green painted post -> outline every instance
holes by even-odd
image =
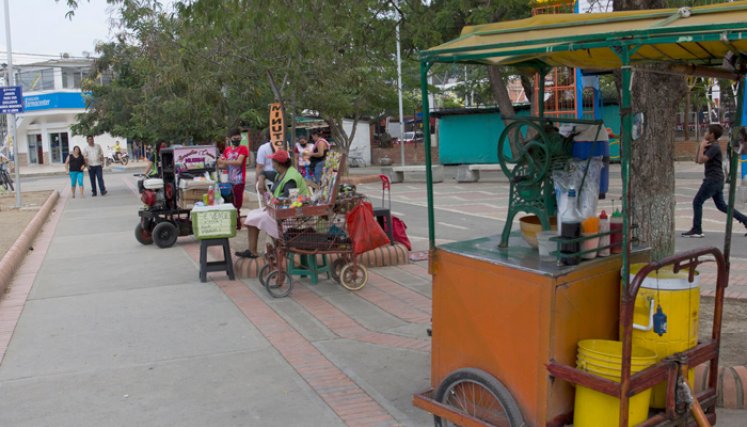
[[[735,199],[738,162],[740,157],[739,150],[732,149],[740,146],[733,147],[732,142],[738,141],[738,135],[734,134],[728,144],[726,149],[730,152],[729,181],[728,206],[723,254],[725,259],[727,270],[728,271],[730,264],[730,254],[732,231],[732,224]],[[739,80],[737,99],[737,103],[736,122],[732,129],[738,129],[743,125],[742,120],[744,104],[745,89],[744,88],[745,80],[744,76]]]
[[[544,117],[545,102],[544,101],[545,85],[545,81],[546,75],[550,69],[543,67],[541,67],[538,72],[539,73],[538,92],[538,97],[537,101],[538,105],[538,117],[542,120]],[[539,124],[542,126],[542,123]]]
[[[429,111],[430,109],[428,95],[428,80],[427,76],[430,65],[427,61],[421,61],[420,66],[421,76],[421,91],[422,101],[424,142],[426,166],[426,182],[427,186],[426,191],[427,195],[428,211],[429,252],[435,250],[435,234],[434,203],[433,190],[431,148],[430,116]]]
[[[632,138],[631,83],[632,69],[630,65],[630,58],[631,54],[629,46],[622,46],[620,54],[622,65],[621,69],[622,87],[622,103],[621,107],[622,121],[621,125],[622,135],[622,156],[621,163],[622,187],[623,201],[622,199],[623,219],[622,278],[621,284],[624,292],[628,290],[629,282],[630,260],[630,201],[631,197],[630,192],[630,161],[632,152],[631,148]]]

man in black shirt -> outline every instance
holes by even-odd
[[[705,164],[705,177],[701,186],[693,201],[693,208],[694,214],[692,227],[688,232],[682,233],[682,237],[702,238],[702,206],[707,199],[712,198],[717,208],[722,212],[727,213],[727,205],[724,200],[723,194],[724,180],[724,173],[722,167],[722,151],[718,140],[723,133],[723,128],[717,124],[713,124],[708,127],[708,131],[704,139],[700,144],[695,159],[696,163]],[[747,227],[747,217],[734,208],[733,215],[735,219]]]

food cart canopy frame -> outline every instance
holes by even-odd
[[[548,67],[564,66],[600,70],[618,69],[624,65],[619,50],[624,45],[640,47],[630,55],[630,64],[657,62],[683,63],[711,66],[721,66],[724,57],[730,50],[747,54],[747,0],[737,2],[689,8],[629,11],[592,14],[544,14],[525,19],[465,27],[458,38],[420,52],[420,59],[428,62],[461,63],[479,63],[493,65],[529,66],[536,69],[541,64]]]
[[[688,8],[627,11],[596,14],[553,14],[539,15],[526,19],[465,27],[458,38],[420,52],[422,105],[424,114],[425,147],[430,147],[430,110],[428,94],[428,71],[434,63],[466,63],[509,66],[537,71],[544,76],[552,67],[563,66],[597,70],[621,69],[621,102],[623,210],[623,286],[627,287],[629,279],[630,223],[630,169],[632,121],[631,102],[632,73],[634,65],[652,63],[670,65],[661,68],[661,72],[686,73],[733,79],[743,83],[743,73],[730,68],[725,59],[730,54],[737,58],[747,57],[747,1]],[[429,230],[429,248],[431,255],[435,249],[434,207],[431,150],[425,150]],[[724,256],[728,266],[735,189],[732,183],[729,193]],[[741,126],[744,100],[744,84],[739,84],[737,126]],[[731,183],[736,181],[736,156],[731,156]],[[543,92],[544,77],[538,82]],[[539,114],[544,115],[540,99]]]

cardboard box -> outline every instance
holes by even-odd
[[[189,202],[193,203],[199,201],[203,201],[203,195],[208,193],[207,189],[200,189],[197,188],[193,189],[179,189],[179,202]]]

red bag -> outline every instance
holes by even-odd
[[[368,202],[362,202],[351,210],[347,215],[346,220],[349,235],[353,243],[353,252],[357,255],[379,247],[390,243],[387,235],[378,223],[373,215],[373,210],[372,205]]]
[[[409,250],[411,250],[411,243],[407,235],[406,231],[407,227],[403,220],[397,217],[392,216],[392,226],[393,230],[392,235],[394,241],[402,244]]]

